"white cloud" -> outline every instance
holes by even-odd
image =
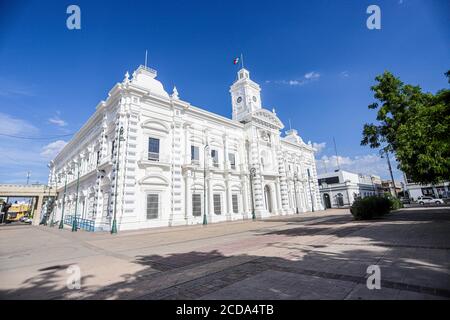
[[[320,73],[313,71],[306,73],[303,77],[299,79],[285,80],[275,80],[277,81],[266,80],[266,83],[273,83],[286,85],[293,86],[302,86],[309,83],[313,81],[317,81],[321,77]]]
[[[67,126],[67,122],[62,119],[58,116],[54,116],[56,117],[49,118],[48,121],[51,123],[61,127]]]
[[[310,72],[304,75],[304,78],[308,80],[311,80],[320,78],[320,74],[316,72],[312,71],[313,72]]]
[[[312,144],[314,149],[315,149],[317,154],[321,153],[326,146],[326,142],[318,143],[315,142]]]
[[[342,71],[340,74],[340,76],[344,78],[348,78],[350,76],[348,71]]]
[[[387,163],[385,158],[381,158],[378,154],[366,154],[366,155],[350,157],[346,156],[340,156],[336,157],[335,155],[331,156],[323,155],[317,162],[317,168],[320,173],[331,172],[338,168],[337,159],[339,162],[339,167],[344,170],[350,171],[355,173],[372,174],[381,176],[383,178],[389,178],[389,173]],[[391,155],[390,159],[393,171],[396,179],[402,179],[402,174],[396,167],[396,162]]]
[[[56,157],[58,153],[62,150],[67,143],[67,142],[62,140],[58,140],[53,142],[52,142],[42,147],[40,154],[43,157],[48,159],[52,159]]]
[[[24,85],[13,80],[0,77],[0,97],[14,98],[17,97],[31,97],[35,95],[32,86],[30,86]]]
[[[31,134],[35,134],[38,130],[36,127],[27,121],[22,119],[16,118],[7,114],[0,113],[0,133],[11,135],[21,134],[29,136]]]

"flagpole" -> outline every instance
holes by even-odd
[[[241,52],[241,62],[242,68],[244,68],[244,64],[243,55]]]
[[[145,69],[147,69],[147,49],[145,52]]]

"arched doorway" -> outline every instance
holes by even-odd
[[[272,207],[271,190],[270,188],[267,184],[264,188],[264,195],[266,208],[271,214],[272,212]]]
[[[344,205],[343,195],[340,193],[338,193],[337,196],[337,203],[339,207],[345,206]]]
[[[325,207],[328,208],[326,209],[331,208],[331,203],[329,194],[325,193],[323,196]]]

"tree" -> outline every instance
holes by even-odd
[[[398,168],[414,181],[422,184],[435,183],[445,180],[450,180],[450,89],[439,90],[435,95],[428,93],[423,93],[419,86],[406,85],[389,72],[385,72],[374,79],[378,82],[371,89],[377,102],[369,105],[369,109],[377,109],[377,118],[378,124],[365,124],[363,130],[363,138],[360,145],[368,145],[372,148],[380,148],[385,152],[393,152],[398,162]],[[445,73],[450,84],[450,70]]]

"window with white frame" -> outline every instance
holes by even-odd
[[[196,193],[192,194],[192,212],[193,216],[201,216],[201,194],[194,194]]]
[[[238,196],[237,194],[233,194],[232,197],[232,205],[233,213],[238,213],[239,209],[238,204]]]
[[[213,161],[213,166],[215,167],[219,167],[219,164],[218,151],[213,149],[211,151],[211,157]]]
[[[159,194],[153,193],[151,194],[147,194],[147,219],[154,219],[158,218],[159,214]]]
[[[160,140],[156,138],[151,138],[151,136],[148,140],[148,160],[155,161],[159,161],[160,142]]]
[[[236,163],[235,154],[233,153],[229,153],[229,160],[231,169],[234,169],[232,170],[236,169]]]
[[[214,194],[213,197],[214,208],[214,212],[216,215],[220,215],[222,211],[221,204],[221,195],[219,194]]]
[[[191,162],[194,163],[198,164],[199,162],[199,148],[200,147],[191,145]]]

